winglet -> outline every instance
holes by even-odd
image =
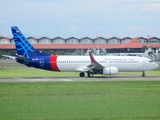
[[[89,52],[89,55],[92,62],[95,63],[97,62],[93,56],[91,52]]]

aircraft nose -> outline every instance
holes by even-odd
[[[154,67],[155,65],[155,68],[157,68],[159,67],[159,64],[155,63]]]

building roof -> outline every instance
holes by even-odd
[[[59,39],[66,40],[64,38],[60,37],[54,37],[56,38],[52,38],[52,40]]]
[[[11,43],[9,44],[0,44],[0,49],[15,49],[15,45]]]
[[[51,38],[47,37],[44,36],[44,37],[39,38],[39,40],[42,39],[47,39],[51,40]]]
[[[145,46],[153,48],[160,48],[160,44],[148,44],[139,42],[137,38],[134,38],[130,40],[131,41],[127,43],[117,44],[33,44],[33,46],[37,49],[83,49],[98,48],[113,49],[117,49],[132,48],[143,48],[141,47]],[[15,45],[10,43],[11,44],[0,44],[0,49],[15,49]]]
[[[138,39],[142,39],[140,38],[147,40],[149,40],[147,38],[143,37],[135,37]]]
[[[133,39],[130,37],[125,37],[121,38],[121,40],[129,39]]]
[[[120,40],[120,38],[115,37],[111,37],[106,40],[115,39],[113,38]]]
[[[149,37],[148,40],[155,39],[156,39],[160,40],[160,38],[154,37]]]
[[[6,40],[11,40],[11,38],[6,36],[0,36],[0,40],[2,38],[8,39]]]
[[[32,38],[31,39],[39,40],[37,38],[31,36],[29,37],[26,38],[28,39]]]
[[[141,48],[145,45],[143,43],[139,42],[137,38],[134,38],[130,40],[131,41],[125,44],[125,48]]]
[[[78,38],[74,37],[70,37],[66,39],[66,41],[70,39],[74,39],[79,40]]]
[[[96,38],[92,40],[103,39],[108,40],[106,38],[102,37],[96,37]]]

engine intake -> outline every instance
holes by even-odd
[[[101,74],[109,75],[113,75],[118,74],[119,71],[117,67],[104,67],[103,69],[103,73]]]

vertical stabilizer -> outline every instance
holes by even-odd
[[[35,56],[42,55],[40,56],[48,55],[43,53],[42,53],[36,50],[31,44],[28,40],[18,28],[19,27],[13,26],[11,28],[13,36],[13,37],[15,44],[18,55],[28,58]]]

